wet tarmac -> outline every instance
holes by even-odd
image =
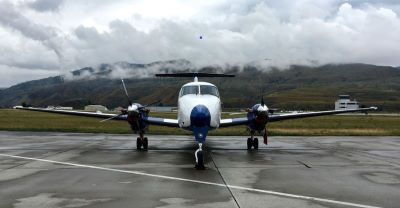
[[[60,207],[213,207],[330,207],[400,207],[400,137],[271,137],[269,146],[261,144],[258,151],[246,151],[246,137],[209,137],[204,148],[206,155],[205,160],[206,170],[200,171],[194,169],[194,152],[197,147],[190,136],[161,136],[149,135],[149,151],[136,151],[136,137],[131,135],[12,132],[4,132],[0,133],[0,207],[45,207],[49,208]]]

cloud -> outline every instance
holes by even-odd
[[[51,70],[35,69],[35,70],[23,68],[6,66],[7,65],[0,65],[0,88],[3,88],[11,86],[17,83],[44,78],[46,78],[50,76],[56,76],[59,74],[57,71]]]
[[[58,11],[64,0],[36,0],[30,3],[29,2],[29,6],[33,9],[40,12]]]
[[[87,79],[106,78],[110,79],[131,78],[141,78],[154,77],[155,74],[160,73],[170,73],[182,71],[193,72],[197,69],[192,64],[192,63],[186,60],[181,59],[179,60],[163,61],[148,63],[150,64],[134,64],[126,62],[119,62],[112,64],[103,64],[83,70],[79,70],[79,73],[68,73],[64,75],[64,79]]]
[[[8,41],[0,41],[0,60],[0,64],[5,65],[12,67],[22,68],[35,70],[36,69],[59,69],[59,64],[58,57],[50,50],[40,42],[27,38],[21,34],[13,32],[14,31],[5,30],[0,27],[0,40],[6,39]]]
[[[192,0],[172,0],[167,2],[154,0],[120,1],[103,0],[69,1],[71,0],[57,1],[44,0],[32,1],[24,0],[13,2],[2,0],[0,4],[0,64],[16,68],[49,69],[59,70],[60,73],[88,66],[96,66],[102,63],[114,63],[124,61],[135,63],[147,63],[161,60],[182,59],[188,60],[198,67],[210,65],[240,65],[253,64],[265,68],[272,66],[286,67],[291,64],[316,64],[358,62],[383,65],[400,66],[400,21],[399,14],[400,2],[392,0],[301,0],[297,1],[287,0],[276,1],[272,0],[205,0],[200,2]]]
[[[2,1],[0,4],[0,25],[11,29],[18,32],[28,39],[41,42],[45,46],[51,50],[57,55],[61,63],[62,56],[59,45],[57,35],[57,30],[53,27],[43,25],[32,21],[28,18],[17,11],[16,6],[8,1]],[[43,55],[41,54],[37,54],[38,56]]]
[[[55,35],[55,32],[53,28],[44,26],[33,22],[16,10],[14,5],[8,1],[2,1],[0,4],[0,13],[3,15],[0,15],[0,23],[5,26],[16,30],[20,32],[27,37],[37,40],[43,41],[49,39]]]
[[[78,27],[75,31],[76,39],[73,44],[79,48],[77,61],[83,63],[88,59],[91,65],[98,59],[109,63],[113,61],[131,61],[143,63],[159,60],[165,60],[181,58],[189,60],[199,66],[211,64],[241,64],[261,60],[270,59],[273,65],[283,66],[291,64],[307,64],[311,60],[317,60],[320,64],[336,62],[360,62],[376,64],[393,65],[399,64],[400,47],[396,43],[400,42],[400,20],[396,13],[389,9],[370,6],[364,9],[353,8],[350,3],[343,3],[331,13],[323,13],[325,7],[330,7],[329,3],[310,5],[306,6],[315,13],[303,12],[293,13],[294,17],[280,17],[275,9],[262,1],[244,14],[231,13],[224,15],[221,19],[207,22],[193,21],[176,22],[171,20],[162,20],[157,27],[147,32],[139,31],[127,21],[116,20],[109,23],[109,31],[99,32],[93,27]],[[200,34],[203,38],[199,39]]]

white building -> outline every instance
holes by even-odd
[[[62,110],[73,110],[73,107],[59,106],[47,106],[47,109]]]
[[[87,111],[95,111],[93,112],[102,111],[100,112],[108,111],[108,110],[105,106],[99,105],[89,105],[85,106],[84,110]]]
[[[345,110],[358,109],[359,107],[359,103],[355,100],[350,100],[350,96],[348,95],[339,95],[339,99],[335,102],[335,110]]]

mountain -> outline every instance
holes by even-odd
[[[339,94],[348,94],[357,99],[360,103],[368,106],[373,105],[380,107],[383,111],[400,111],[400,69],[393,67],[369,65],[365,64],[331,64],[315,67],[294,65],[284,70],[273,69],[267,70],[262,70],[254,66],[246,66],[242,69],[233,66],[224,68],[208,67],[196,70],[202,72],[223,72],[236,74],[237,78],[201,78],[200,80],[212,82],[218,86],[225,108],[238,108],[249,107],[258,102],[262,93],[269,107],[291,110],[312,110],[333,109],[335,100]],[[113,65],[103,64],[96,68],[89,67],[73,71],[70,77],[51,77],[22,83],[0,91],[0,106],[5,107],[19,105],[23,102],[36,106],[59,105],[80,108],[88,104],[101,104],[111,108],[119,106],[126,106],[127,102],[118,76],[121,76],[121,68],[125,69],[124,74],[133,78],[125,79],[130,96],[134,101],[144,104],[153,102],[161,99],[161,105],[176,106],[177,95],[181,85],[192,80],[187,78],[154,78],[153,73],[159,73],[195,70],[189,62],[184,60],[157,62],[149,64],[133,64],[122,62]]]

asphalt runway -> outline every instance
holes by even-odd
[[[0,207],[14,207],[18,208],[31,207],[160,207],[166,208],[179,207],[341,207],[400,207],[400,137],[271,137],[269,146],[261,144],[258,151],[246,151],[246,137],[209,137],[204,148],[205,154],[206,171],[194,170],[194,152],[197,147],[190,136],[161,136],[149,135],[149,151],[135,151],[136,139],[135,135],[11,132],[2,131],[0,135]]]

